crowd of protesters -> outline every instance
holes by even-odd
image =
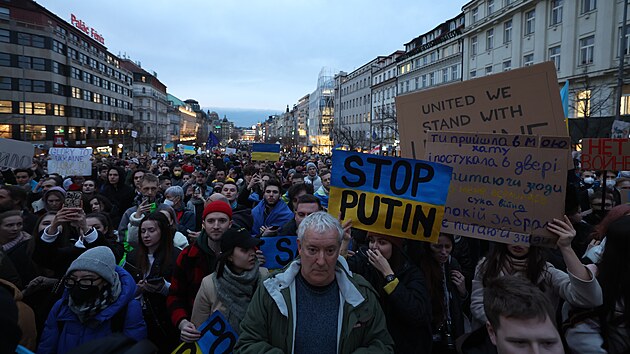
[[[193,342],[203,336],[198,327],[218,309],[239,336],[235,352],[350,353],[362,348],[378,353],[630,353],[630,205],[625,197],[630,191],[630,171],[568,171],[565,218],[549,220],[546,228],[558,237],[556,248],[502,244],[442,232],[435,245],[352,228],[352,220],[340,220],[326,213],[332,176],[330,155],[284,154],[278,162],[251,161],[246,153],[226,155],[218,151],[208,155],[140,156],[125,160],[112,157],[95,157],[91,176],[63,176],[47,173],[45,157],[36,157],[31,168],[2,170],[0,181],[0,289],[0,352],[31,351],[39,353],[106,352],[135,347],[137,352],[171,353],[181,342]],[[266,236],[298,236],[299,256],[281,270],[268,270],[259,245]],[[81,207],[65,205],[67,194],[81,191]]]

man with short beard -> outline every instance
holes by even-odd
[[[194,300],[204,277],[214,272],[220,251],[220,241],[223,233],[232,226],[232,210],[227,203],[220,201],[214,201],[207,204],[202,215],[202,231],[195,242],[183,249],[179,255],[171,279],[170,291],[167,300],[167,307],[170,314],[172,323],[180,330],[180,339],[185,342],[192,342],[200,339],[200,333],[192,322],[190,322]]]
[[[256,236],[262,234],[268,229],[278,229],[293,218],[293,214],[285,202],[280,199],[280,183],[274,179],[270,179],[266,182],[262,199],[252,211],[252,214],[254,222],[251,232],[252,236]]]

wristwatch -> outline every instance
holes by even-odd
[[[388,274],[390,275],[385,276],[385,280],[387,284],[388,284],[393,281],[397,277],[393,274]]]

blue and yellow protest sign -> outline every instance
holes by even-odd
[[[219,311],[215,311],[198,329],[201,333],[201,337],[198,341],[190,343],[183,343],[174,350],[171,354],[183,354],[232,353],[237,341],[238,336],[224,316]]]
[[[164,145],[164,152],[173,152],[175,149],[175,144],[171,142]]]
[[[192,155],[196,154],[196,152],[194,146],[184,145],[179,145],[179,152],[184,154],[188,154]]]
[[[336,217],[340,214],[343,220],[352,219],[353,227],[389,235],[423,241],[436,242],[440,229],[451,178],[452,168],[448,166],[431,162],[334,150],[332,158],[332,177],[328,212]]]
[[[275,144],[253,143],[252,146],[252,152],[251,157],[252,161],[279,161],[280,146],[279,144]]]
[[[273,237],[261,237],[262,242],[259,246],[265,257],[265,267],[269,269],[282,269],[294,259],[297,255],[297,236],[277,236]]]

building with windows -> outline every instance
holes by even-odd
[[[594,118],[615,117],[617,104],[615,100],[617,76],[622,40],[626,43],[626,55],[630,44],[630,27],[626,27],[626,33],[621,37],[624,1],[567,0],[473,0],[463,6],[466,21],[464,46],[463,75],[465,80],[546,61],[554,61],[560,87],[569,82],[569,118]],[[630,87],[624,85],[622,89],[621,114],[630,114]]]
[[[136,150],[142,153],[151,152],[160,152],[163,142],[170,139],[170,134],[167,132],[170,125],[167,112],[168,103],[167,96],[166,87],[157,77],[157,73],[153,72],[149,73],[140,66],[140,62],[134,62],[128,59],[122,59],[121,65],[133,74],[134,129],[138,133]]]
[[[189,105],[173,95],[167,93],[167,98],[169,102],[168,110],[169,114],[169,120],[171,125],[170,132],[172,132],[172,141],[187,144],[196,140],[197,130],[198,128],[196,118],[196,114],[190,105]]]
[[[131,139],[133,108],[131,73],[120,66],[120,59],[107,50],[103,36],[74,15],[70,15],[70,24],[32,0],[7,0],[0,4],[0,137],[24,140],[48,147],[53,146],[90,147],[109,152],[121,152],[121,148],[130,143]]]
[[[405,54],[405,51],[399,50],[387,56],[382,56],[377,59],[372,67],[372,82],[371,89],[372,93],[371,112],[372,121],[370,135],[372,139],[372,145],[378,144],[379,152],[384,151],[394,152],[398,135],[395,101],[398,89],[397,78],[397,59]]]
[[[309,99],[308,128],[307,127],[308,137],[307,145],[310,150],[317,153],[330,153],[332,146],[332,142],[330,138],[330,134],[333,123],[334,111],[334,78],[333,71],[324,67],[319,74],[317,86],[314,92],[310,94]]]
[[[372,93],[371,89],[372,77],[372,67],[378,59],[373,59],[347,75],[345,72],[339,72],[335,77],[335,122],[332,134],[335,144],[347,145],[352,149],[371,149],[371,106],[371,101]]]

